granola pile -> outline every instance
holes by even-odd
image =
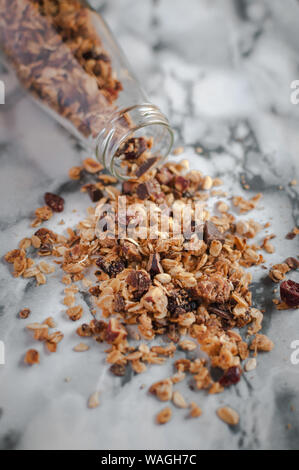
[[[64,236],[42,226],[31,237],[21,240],[19,247],[5,254],[6,261],[12,264],[14,277],[35,278],[38,285],[46,283],[46,276],[58,267],[63,271],[66,313],[70,320],[76,323],[76,332],[82,341],[94,340],[108,345],[106,360],[115,376],[124,376],[130,367],[137,374],[143,373],[151,364],[161,364],[175,356],[177,348],[185,352],[186,358],[175,358],[173,375],[150,386],[149,392],[162,402],[172,401],[177,408],[189,408],[190,417],[201,416],[201,408],[194,401],[188,404],[183,396],[175,389],[175,384],[190,377],[192,389],[205,390],[211,394],[218,393],[240,381],[243,373],[255,369],[257,353],[273,350],[273,342],[262,333],[263,312],[254,307],[250,290],[252,277],[246,268],[264,263],[262,251],[273,252],[266,247],[270,237],[260,245],[253,242],[253,238],[268,225],[262,226],[251,219],[238,221],[229,210],[229,204],[219,199],[213,213],[207,208],[210,196],[225,197],[225,193],[219,189],[221,181],[189,168],[186,159],[178,163],[169,162],[159,168],[149,168],[135,181],[125,181],[120,188],[115,178],[101,172],[102,167],[96,162],[86,158],[82,166],[70,169],[70,178],[78,180],[88,174],[94,181],[82,185],[81,191],[88,193],[95,205],[88,208],[87,217],[75,228],[68,228]],[[191,233],[173,236],[175,231],[174,210],[195,202],[202,204],[202,220],[198,231],[192,222],[194,215],[191,210]],[[35,340],[43,341],[49,351],[55,352],[64,333],[50,330],[56,326],[51,316],[42,323],[28,323],[27,328],[33,332]],[[150,237],[145,238],[138,237],[132,228],[142,225],[138,216],[146,209],[157,218]],[[298,307],[298,284],[287,281],[289,285],[282,285],[282,300],[287,306]],[[288,270],[298,268],[298,260],[289,258],[281,265],[274,265],[269,276],[277,283]],[[82,322],[83,308],[76,301],[76,294],[82,289],[90,297],[92,320]],[[46,192],[44,205],[35,215],[47,210],[63,211],[63,198]],[[232,197],[232,203],[242,214],[254,208],[262,195],[258,195],[247,201],[240,197]],[[220,408],[217,415],[229,424],[237,424],[239,419],[234,409]],[[112,237],[108,213],[102,210],[108,204],[112,207],[119,223]],[[172,209],[168,214],[169,234],[161,230],[161,205]],[[167,407],[160,412],[156,419],[158,423],[166,423],[172,416],[171,408]],[[25,354],[25,363],[32,364],[39,363],[39,354],[32,349]],[[119,201],[126,196],[127,212],[125,217],[119,217]],[[134,141],[129,151],[138,155],[145,142]],[[81,341],[73,350],[77,352],[87,351],[89,346]],[[90,399],[90,407],[98,406],[98,394]],[[45,219],[37,216],[32,226],[41,225]],[[27,318],[30,309],[24,309],[19,317]],[[105,219],[104,229],[99,233],[99,225]],[[125,228],[126,237],[119,236]],[[45,262],[43,258],[49,258],[53,262]]]

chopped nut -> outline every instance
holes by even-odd
[[[172,397],[172,383],[171,379],[166,379],[155,383],[150,387],[149,392],[155,395],[159,400],[163,401],[167,401],[171,399]]]
[[[25,364],[30,365],[37,364],[40,362],[39,359],[39,352],[34,349],[30,349],[26,352],[24,360]]]
[[[69,317],[72,321],[76,321],[80,319],[81,318],[83,314],[83,310],[82,306],[78,305],[76,306],[75,306],[68,308],[66,312]]]
[[[171,408],[167,407],[164,408],[164,409],[159,412],[156,418],[156,420],[158,424],[164,424],[168,422],[171,418],[172,417],[172,413]]]
[[[190,405],[190,417],[194,418],[199,417],[202,415],[202,411],[200,407],[194,402],[191,402]]]
[[[196,349],[197,347],[196,343],[190,340],[184,340],[180,342],[179,345],[183,350],[192,351]]]
[[[69,174],[70,179],[75,180],[81,179],[80,178],[82,169],[83,168],[79,166],[75,166],[71,168],[70,167]]]
[[[83,168],[89,173],[93,173],[91,174],[97,173],[103,170],[103,165],[102,165],[94,159],[92,158],[85,158],[87,159],[83,160]]]
[[[62,212],[64,209],[64,199],[58,195],[48,192],[46,192],[44,196],[45,202],[54,212]]]
[[[237,412],[231,408],[229,407],[221,407],[223,408],[218,408],[217,413],[218,416],[221,420],[230,425],[233,426],[237,425],[239,422],[239,416]]]
[[[252,342],[250,346],[250,349],[256,352],[257,351],[270,351],[273,349],[274,345],[274,344],[266,335],[260,334],[256,334],[256,335]]]
[[[88,350],[89,348],[89,346],[84,343],[80,343],[76,345],[73,349],[74,351],[79,352],[83,352]]]
[[[23,319],[24,319],[28,318],[31,312],[31,310],[27,308],[22,309],[19,313],[19,317]]]
[[[175,405],[180,408],[187,408],[188,405],[187,404],[184,398],[181,394],[180,392],[176,391],[174,392],[173,393],[172,400]]]

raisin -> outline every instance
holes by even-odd
[[[148,291],[151,282],[150,277],[148,273],[144,271],[132,270],[128,275],[126,281],[127,279],[127,282],[136,292],[137,297],[141,297],[144,293]]]
[[[226,387],[230,386],[239,382],[241,377],[241,371],[240,367],[236,366],[233,366],[226,370],[220,379],[219,382],[221,386]]]
[[[48,192],[47,191],[44,195],[44,199],[46,204],[55,212],[62,212],[64,209],[64,199],[58,195]]]
[[[125,375],[126,371],[126,366],[122,364],[114,364],[110,367],[110,371],[115,375],[120,377]]]
[[[93,184],[89,184],[87,185],[86,186],[87,192],[92,202],[98,202],[103,196],[103,195],[102,191]]]
[[[100,267],[100,269],[111,277],[115,277],[118,274],[125,269],[125,264],[123,260],[118,260],[109,262],[105,262],[105,260],[101,257],[96,261],[96,265]]]
[[[291,280],[286,280],[281,283],[280,288],[280,294],[281,298],[288,306],[293,307],[298,307],[299,305],[299,283],[296,282]]]
[[[293,240],[296,236],[296,233],[292,231],[292,232],[287,233],[285,237],[285,238],[289,240]]]
[[[167,185],[171,183],[174,177],[173,173],[172,173],[165,167],[164,167],[160,169],[159,170],[156,177],[160,184],[162,184]]]
[[[299,268],[299,260],[293,257],[288,257],[284,262],[291,268],[289,269],[294,269],[294,270]]]

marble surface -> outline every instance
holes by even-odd
[[[47,285],[36,288],[31,280],[14,279],[7,264],[0,260],[0,339],[6,346],[6,364],[0,368],[0,448],[33,449],[81,448],[88,449],[179,449],[294,449],[299,447],[299,366],[291,363],[291,342],[299,339],[299,311],[276,312],[272,307],[273,288],[262,269],[254,270],[253,296],[255,305],[266,309],[263,331],[276,342],[272,353],[259,356],[257,370],[245,374],[239,385],[218,396],[207,396],[204,392],[192,392],[184,382],[178,386],[188,400],[195,400],[204,409],[201,419],[187,420],[185,411],[175,410],[172,422],[163,427],[154,425],[154,416],[163,406],[147,394],[147,388],[153,381],[170,375],[171,364],[150,368],[147,373],[122,379],[111,377],[105,364],[104,346],[92,342],[90,350],[84,353],[74,353],[71,348],[78,343],[73,324],[65,316],[60,272],[50,275]],[[299,107],[290,103],[290,82],[299,78],[299,6],[297,1],[265,0],[261,1],[181,0],[111,0],[97,3],[129,58],[132,65],[152,100],[168,115],[176,132],[177,144],[185,147],[184,157],[189,158],[193,167],[225,180],[225,187],[230,193],[251,196],[257,191],[264,192],[262,203],[252,216],[272,224],[270,231],[278,235],[273,241],[276,253],[265,258],[267,266],[298,253],[298,238],[289,242],[284,235],[299,223],[299,207],[298,186],[290,186],[289,182],[298,176],[299,156]],[[68,225],[75,225],[89,204],[88,197],[79,193],[77,184],[68,180],[68,169],[85,157],[73,138],[25,96],[19,93],[0,109],[0,238],[1,254],[15,247],[20,239],[31,234],[32,209],[41,205],[44,191],[60,192],[66,200],[64,219]],[[65,335],[57,354],[47,355],[40,344],[36,345],[25,330],[26,320],[17,319],[18,310],[26,306],[32,310],[31,321],[39,321],[52,314]],[[232,430],[217,418],[215,411],[219,405],[230,405],[240,412],[240,424]],[[41,352],[41,365],[29,369],[22,365],[24,350],[36,346]],[[87,398],[97,387],[101,392],[101,406],[94,410],[87,409]],[[79,293],[86,321],[91,318],[83,288]],[[240,184],[243,175],[252,189],[245,192]],[[58,214],[46,226],[57,229]],[[204,149],[200,156],[193,151],[198,145]],[[1,75],[8,88],[11,80]],[[298,272],[291,277],[298,280]]]

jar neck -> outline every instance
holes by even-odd
[[[173,132],[166,117],[155,105],[148,103],[141,104],[119,111],[112,116],[109,123],[105,127],[99,134],[96,140],[96,157],[112,175],[116,176],[118,179],[123,180],[131,179],[125,173],[124,169],[121,165],[120,153],[120,149],[126,140],[133,137],[139,137],[152,138],[153,144],[151,151],[151,156],[157,156],[157,164],[161,164],[167,157],[172,147],[173,141]]]

